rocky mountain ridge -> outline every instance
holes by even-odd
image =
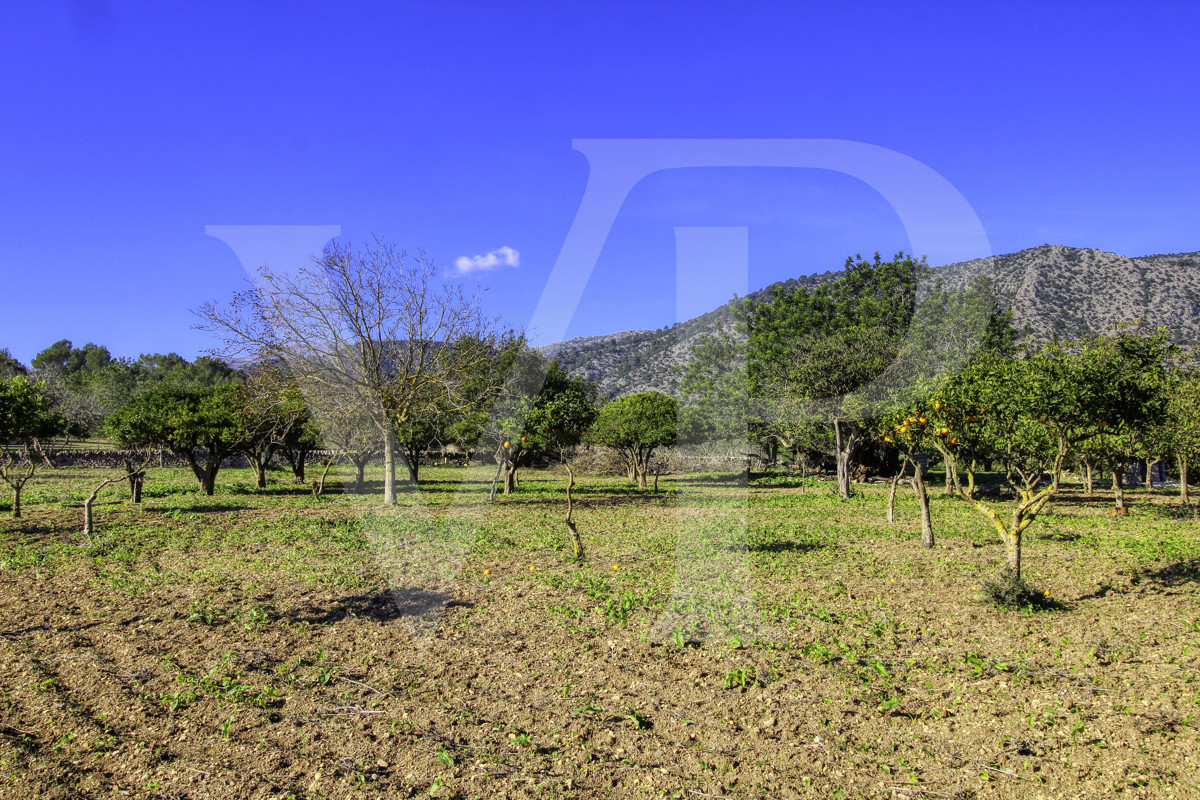
[[[1014,310],[1014,324],[1040,342],[1055,336],[1066,339],[1108,331],[1115,323],[1142,320],[1153,326],[1165,325],[1180,343],[1200,343],[1200,252],[1130,257],[1089,248],[1044,245],[1014,253],[935,267],[934,276],[948,288],[963,288],[979,275],[990,276],[1000,306]],[[544,354],[558,359],[569,373],[598,383],[602,394],[613,397],[652,389],[672,394],[678,391],[681,367],[687,364],[698,337],[732,321],[727,305],[659,331],[632,330],[599,336],[582,337],[537,348]],[[749,297],[764,300],[774,288],[812,287],[840,277],[840,270],[792,279],[757,291]]]

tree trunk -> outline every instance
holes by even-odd
[[[144,468],[135,467],[131,459],[125,458],[123,461],[130,490],[130,504],[140,504],[142,497],[142,489],[145,476]]]
[[[1115,501],[1114,514],[1121,516],[1127,515],[1128,511],[1125,505],[1124,498],[1124,490],[1121,471],[1120,467],[1114,469],[1112,473],[1114,500]]]
[[[361,457],[352,460],[355,467],[355,481],[352,489],[353,493],[358,494],[362,492],[365,482],[365,473],[366,459]]]
[[[309,448],[295,448],[297,449],[283,448],[282,453],[292,472],[295,482],[302,484],[306,482],[306,459],[309,452]]]
[[[853,431],[844,432],[842,419],[834,419],[836,449],[837,479],[839,496],[845,499],[849,499],[851,495],[850,466],[855,438]]]
[[[1082,459],[1085,467],[1085,479],[1084,492],[1085,496],[1093,496],[1093,467],[1089,459]]]
[[[420,450],[413,450],[405,447],[404,455],[406,466],[410,481],[414,484],[418,484],[419,474],[419,468]]]
[[[255,483],[256,487],[261,489],[266,487],[266,466],[260,455],[248,455],[247,460],[251,467],[255,477]]]
[[[907,459],[901,463],[900,470],[892,478],[890,482],[888,499],[886,511],[887,520],[888,524],[892,524],[894,520],[895,503],[898,485],[903,476],[904,469],[908,462]]]
[[[503,474],[504,480],[504,494],[511,494],[515,491],[516,483],[516,465],[510,461],[507,461],[504,466],[504,470]]]
[[[313,494],[316,496],[322,496],[328,473],[337,456],[333,457],[328,459],[322,472],[319,479],[313,482]]]
[[[1147,492],[1152,492],[1153,488],[1153,472],[1154,468],[1160,461],[1160,459],[1156,458],[1152,460],[1148,458],[1146,460],[1146,469],[1145,488]]]
[[[935,543],[931,520],[928,494],[924,480],[923,471],[920,463],[913,460],[914,474],[913,486],[920,504],[921,512],[922,545],[927,549],[933,548]]]
[[[218,453],[207,452],[207,463],[202,466],[196,458],[195,451],[188,450],[184,452],[184,456],[200,484],[202,490],[207,496],[212,496],[215,491],[215,479],[219,471],[221,459]]]
[[[383,505],[388,506],[394,506],[396,502],[395,484],[396,478],[395,438],[389,433],[384,436],[384,492]]]
[[[12,509],[12,518],[16,519],[22,517],[21,500],[22,483],[17,483],[12,486],[14,493],[14,497]]]
[[[1023,534],[1019,531],[1013,534],[1010,530],[1005,537],[1005,544],[1008,563],[1008,567],[1017,579],[1021,578],[1022,556],[1021,539]]]
[[[572,490],[575,484],[574,474],[570,464],[564,459],[564,465],[568,472],[569,479],[566,491],[567,499],[567,513],[565,519],[572,545],[574,561],[583,561],[584,555],[584,550],[581,538],[576,525],[572,518],[573,508]]]
[[[1188,487],[1188,459],[1186,455],[1181,454],[1177,456],[1179,465],[1180,475],[1180,499],[1182,504],[1189,504],[1190,502]]]
[[[643,464],[638,467],[638,482],[639,488],[645,489],[648,485],[647,476],[648,467],[644,464]]]
[[[215,492],[215,482],[220,466],[220,460],[210,453],[208,463],[204,471],[204,476],[202,480],[202,485],[204,492],[207,496],[213,496]]]
[[[90,544],[94,531],[93,504],[96,497],[95,492],[85,500],[84,505],[84,535]]]

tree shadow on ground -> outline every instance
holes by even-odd
[[[415,587],[402,587],[369,594],[347,596],[333,601],[325,606],[311,604],[293,610],[284,615],[294,622],[303,622],[313,625],[329,625],[338,623],[349,617],[367,618],[382,621],[389,621],[407,618],[426,618],[453,607],[473,607],[473,603],[454,599],[450,592],[429,590]]]
[[[1171,505],[1148,505],[1139,507],[1139,509],[1155,517],[1174,520],[1189,520],[1194,521],[1200,518],[1200,507],[1191,504],[1185,505],[1176,503]]]
[[[819,542],[805,541],[783,540],[748,545],[747,550],[752,553],[771,553],[775,554],[792,553],[805,553],[827,548],[828,544]]]
[[[303,484],[288,482],[286,483],[272,483],[265,487],[261,487],[246,485],[238,485],[227,488],[226,493],[237,496],[288,497],[312,495],[312,489],[308,483]],[[328,481],[326,485],[326,491],[328,491],[332,481]]]
[[[1064,543],[1074,543],[1079,541],[1083,538],[1082,534],[1075,532],[1053,531],[1048,531],[1044,532],[1039,532],[1034,538],[1043,541],[1050,541]]]
[[[144,513],[165,515],[183,513],[215,513],[236,512],[256,510],[258,506],[235,504],[224,505],[220,504],[205,504],[201,505],[183,505],[166,508],[146,507]]]
[[[675,484],[682,487],[731,486],[748,486],[747,474],[743,472],[700,475],[686,478],[680,477],[674,477]]]
[[[24,523],[22,518],[15,521],[17,524],[4,533],[8,535],[18,535],[22,538],[19,543],[23,545],[29,545],[47,541],[60,541],[64,536],[73,537],[77,532],[78,525],[73,529],[68,526],[54,522],[44,523],[34,522]],[[29,537],[38,537],[33,540]]]
[[[17,639],[32,633],[46,631],[57,633],[77,632],[106,624],[104,621],[92,621],[70,626],[61,626],[57,627],[47,624],[43,624],[31,626],[20,629],[8,631],[0,631],[0,637],[11,639]]]
[[[1200,558],[1186,561],[1178,562],[1154,569],[1145,569],[1134,572],[1131,578],[1133,583],[1148,582],[1170,587],[1179,586],[1188,583],[1200,583]]]

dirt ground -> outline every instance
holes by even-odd
[[[951,498],[935,497],[936,549],[919,548],[915,504],[904,496],[897,525],[883,522],[881,489],[842,504],[822,488],[757,484],[749,490],[748,567],[756,596],[756,628],[700,638],[680,626],[665,632],[660,620],[670,607],[679,514],[671,482],[658,495],[596,480],[582,487],[578,520],[591,556],[583,566],[567,561],[556,475],[528,475],[519,494],[499,500],[480,524],[434,630],[408,625],[371,544],[361,534],[362,502],[241,492],[213,500],[179,489],[130,509],[111,497],[96,541],[81,543],[73,490],[48,491],[0,531],[0,797],[276,798],[431,797],[531,798],[726,797],[1190,798],[1200,796],[1200,523],[1165,493],[1137,497],[1129,518],[1107,518],[1102,499],[1068,493],[1027,544],[1027,573],[1052,599],[1045,609],[1002,610],[980,600],[980,579],[996,570],[1001,553],[982,520]]]

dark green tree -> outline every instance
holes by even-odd
[[[1136,459],[1149,433],[1167,419],[1169,396],[1167,385],[1170,363],[1177,352],[1164,329],[1153,333],[1126,326],[1110,334],[1092,336],[1075,343],[1051,342],[1030,358],[1045,390],[1033,396],[1036,403],[1030,410],[1059,440],[1058,452],[1053,468],[1057,477],[1070,450],[1077,450],[1090,466],[1097,466],[1112,477],[1115,513],[1126,514],[1122,477],[1125,465]]]
[[[1190,464],[1200,457],[1200,372],[1193,357],[1178,373],[1168,386],[1168,403],[1166,416],[1161,426],[1163,436],[1169,448],[1177,458],[1180,475],[1180,502],[1187,505],[1190,501],[1188,487]]]
[[[548,363],[534,351],[527,351],[514,360],[511,376],[494,417],[492,437],[499,440],[498,452],[505,493],[509,494],[516,489],[518,470],[537,454],[547,454],[561,458],[565,449],[578,443],[596,417],[597,398],[595,386],[581,379],[571,378],[556,359]]]
[[[233,384],[205,388],[186,388],[163,386],[138,395],[111,417],[107,425],[108,433],[123,446],[164,446],[187,461],[205,494],[214,495],[216,478],[223,460],[234,454],[241,447],[244,428],[238,416],[237,389]]]
[[[926,263],[901,253],[885,263],[877,252],[872,261],[848,258],[840,279],[814,287],[776,288],[768,302],[742,301],[737,312],[748,335],[747,374],[752,394],[767,402],[805,400],[833,429],[839,493],[844,497],[850,496],[850,469],[866,421],[850,395],[878,377],[897,357],[914,314],[919,283],[930,271]]]
[[[656,449],[676,444],[678,434],[679,402],[674,398],[653,390],[624,397],[602,407],[586,436],[589,441],[616,450],[624,462],[631,480],[636,480],[640,487],[646,488],[650,461]]]
[[[54,411],[51,399],[45,395],[43,385],[21,374],[0,382],[0,455],[4,459],[0,464],[0,477],[13,491],[12,517],[21,518],[21,493],[24,486],[34,476],[38,459],[39,442],[59,434],[65,426],[65,420]]]
[[[27,367],[14,357],[7,348],[0,348],[0,380],[5,380],[18,375],[27,375],[29,371]]]

